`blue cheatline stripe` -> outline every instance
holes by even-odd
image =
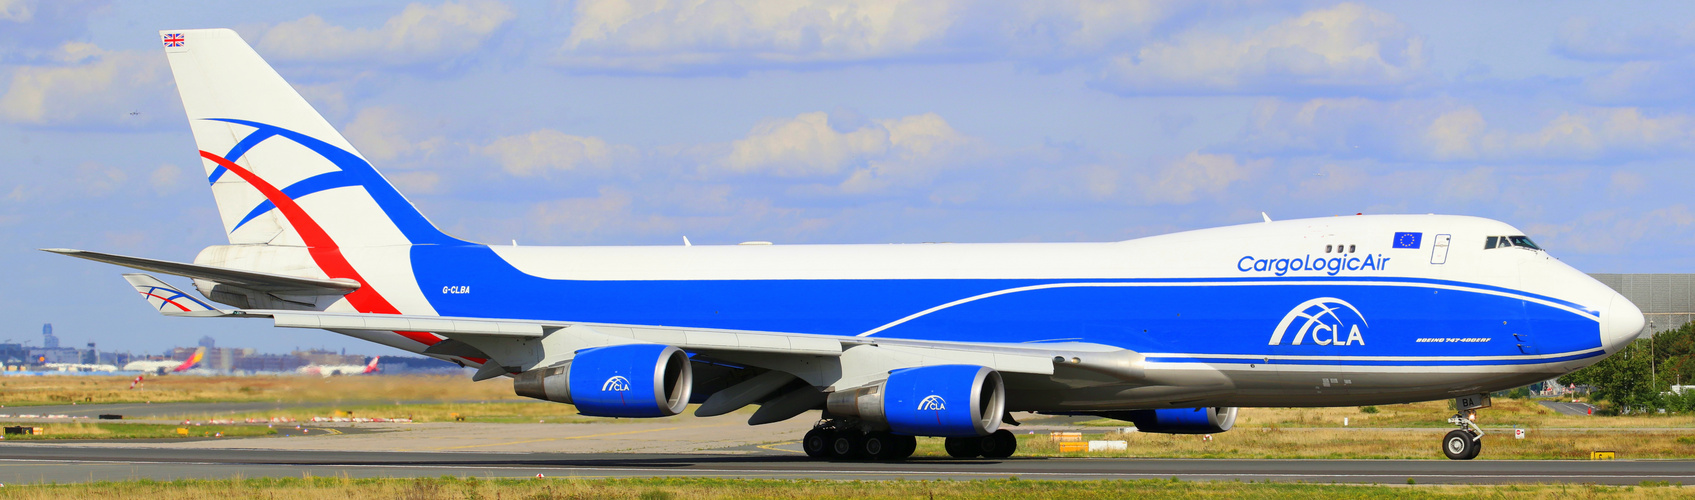
[[[1501,292],[1545,301],[1565,306],[1598,318],[1600,313],[1592,308],[1568,301],[1548,296],[1507,288],[1482,284],[1448,280],[1406,277],[1329,276],[1302,277],[1298,276],[1285,276],[1283,277],[1199,278],[1139,278],[1111,279],[1105,278],[1066,280],[1056,280],[1055,283],[1071,282],[1082,283],[1161,283],[1172,284],[1195,283],[1207,283],[1262,282],[1267,283],[1313,281],[1318,282],[1413,283],[1443,285]]]
[[[306,195],[341,187],[355,186],[356,182],[342,171],[321,174],[308,178],[280,190],[291,199],[297,200]],[[260,215],[275,209],[274,202],[267,200],[258,205],[230,230],[232,233],[246,223]]]
[[[1603,350],[1599,349],[1560,357],[1529,359],[1483,360],[1356,360],[1334,359],[1253,359],[1193,357],[1146,357],[1147,362],[1170,363],[1249,364],[1286,366],[1310,365],[1387,366],[1485,366],[1537,364],[1584,359],[1607,354]]]

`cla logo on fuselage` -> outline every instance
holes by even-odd
[[[1362,314],[1354,306],[1338,298],[1322,297],[1309,300],[1295,307],[1282,319],[1270,337],[1269,345],[1281,345],[1286,337],[1293,337],[1289,345],[1300,345],[1309,340],[1318,345],[1365,345],[1360,329],[1368,325]]]
[[[937,395],[931,395],[924,398],[918,405],[917,410],[922,411],[938,411],[945,410],[945,400],[941,397]]]
[[[615,392],[625,392],[630,390],[630,383],[624,376],[613,376],[603,383],[602,391]]]

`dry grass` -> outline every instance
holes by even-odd
[[[26,425],[43,428],[45,433],[41,435],[5,435],[6,441],[23,440],[102,439],[170,438],[189,437],[212,437],[221,434],[222,437],[249,437],[275,434],[275,430],[262,426],[234,426],[226,425],[204,426],[188,426],[157,424],[101,423],[84,422],[64,423],[32,423],[16,424],[8,422],[7,425]],[[188,436],[181,436],[176,432],[179,427],[190,429]]]
[[[141,390],[128,390],[132,377],[75,376],[22,376],[0,377],[0,403],[9,406],[82,403],[285,401],[416,401],[522,400],[513,393],[510,380],[496,380],[474,383],[464,376],[365,376],[325,377],[303,376],[251,376],[247,377],[168,375],[147,379]]]
[[[1311,408],[1241,408],[1236,425],[1237,430],[1253,428],[1331,427],[1343,428],[1343,418],[1349,418],[1348,427],[1395,428],[1416,427],[1447,428],[1446,418],[1454,414],[1446,400],[1406,404],[1376,406],[1378,413],[1366,413],[1359,407]],[[1492,407],[1478,411],[1478,424],[1484,427],[1510,428],[1514,426],[1529,428],[1695,428],[1695,415],[1682,414],[1670,415],[1597,417],[1564,415],[1550,409],[1533,400],[1511,399],[1495,399]],[[1102,419],[1086,422],[1081,425],[1108,427],[1130,426],[1126,422]]]
[[[639,421],[634,419],[609,419],[580,416],[572,405],[538,401],[528,402],[512,402],[381,404],[344,404],[288,408],[245,413],[187,414],[175,417],[184,420],[232,419],[240,421],[247,418],[264,419],[284,417],[302,421],[317,417],[408,418],[416,422],[453,422],[455,413],[467,422],[482,423],[572,423],[596,422],[603,423]]]
[[[557,479],[535,480],[505,479],[368,479],[318,478],[314,479],[262,479],[160,482],[145,481],[59,485],[8,486],[0,489],[0,499],[119,498],[223,499],[234,498],[346,499],[415,499],[508,498],[541,499],[568,498],[696,499],[793,498],[819,499],[966,498],[1038,499],[1056,498],[1081,499],[1168,497],[1199,498],[1473,498],[1573,499],[1606,498],[1642,499],[1689,498],[1691,488],[1663,486],[1525,485],[1491,486],[1402,486],[1192,482],[1165,480],[1105,481],[1031,481],[1015,480],[955,481],[847,481],[695,479]]]

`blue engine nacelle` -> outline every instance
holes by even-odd
[[[862,387],[831,393],[826,401],[830,415],[857,417],[863,424],[875,429],[887,429],[899,435],[960,437],[989,435],[997,430],[1005,408],[1002,380],[998,372],[986,367],[973,365],[937,365],[891,371],[887,379]]]
[[[675,415],[683,411],[689,401],[693,383],[691,365],[687,354],[677,347],[651,344],[628,344],[586,349],[577,352],[573,359],[552,367],[532,370],[517,375],[513,386],[517,395],[575,405],[581,414],[593,416],[618,417],[658,417]]]
[[[1205,408],[1182,408],[1147,410],[1138,410],[1110,413],[1109,417],[1133,422],[1138,430],[1142,432],[1177,434],[1205,434],[1226,432],[1232,428],[1237,415],[1237,407],[1207,407]]]

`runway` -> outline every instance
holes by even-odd
[[[684,477],[875,480],[905,479],[954,480],[1009,478],[1052,480],[1088,480],[1173,478],[1190,481],[1263,481],[1323,483],[1430,484],[1580,483],[1623,485],[1652,481],[1695,483],[1695,461],[1287,460],[1135,459],[1079,458],[1018,458],[1002,460],[918,459],[893,463],[813,461],[781,448],[749,447],[755,452],[681,454],[300,451],[225,449],[170,449],[119,447],[71,447],[32,443],[8,443],[0,448],[0,482],[9,484],[143,479],[157,480],[319,476],[378,477],[555,477]]]

